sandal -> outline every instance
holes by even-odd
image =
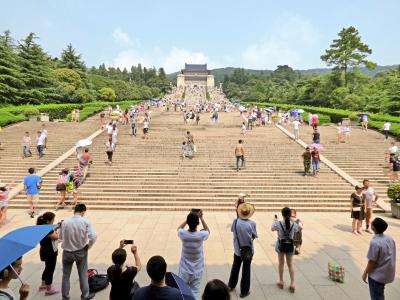
[[[295,287],[294,286],[290,286],[289,289],[290,293],[295,293]]]
[[[279,289],[283,289],[284,287],[284,283],[279,283],[275,284],[277,285]]]

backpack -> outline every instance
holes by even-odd
[[[290,238],[290,234],[293,228],[294,224],[292,224],[292,225],[288,231],[284,228],[281,222],[279,222],[280,225],[283,231],[283,237],[279,239],[279,251],[282,253],[293,253],[294,251],[294,242],[293,238]]]
[[[90,269],[87,271],[88,277],[89,289],[91,293],[95,293],[108,287],[109,283],[109,282],[108,278],[106,274],[98,274],[98,271],[95,269]]]

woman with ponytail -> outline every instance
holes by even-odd
[[[285,259],[288,267],[291,282],[289,288],[290,292],[293,293],[295,292],[294,276],[293,257],[295,251],[294,242],[294,234],[299,231],[298,224],[291,220],[291,209],[287,207],[284,207],[281,212],[282,214],[283,220],[279,221],[276,214],[271,229],[273,231],[277,231],[278,235],[278,239],[276,244],[275,249],[278,255],[279,267],[278,266],[279,274],[279,281],[276,285],[281,289],[285,288],[284,287],[283,275]]]
[[[58,229],[55,229],[46,236],[40,243],[40,259],[45,262],[45,268],[42,274],[42,283],[40,287],[39,286],[39,291],[45,291],[45,295],[52,295],[56,294],[61,291],[52,285],[53,280],[53,276],[55,269],[57,260],[58,250]],[[37,225],[45,225],[54,224],[55,214],[51,212],[47,212],[37,218]]]
[[[129,267],[125,265],[127,254],[126,250],[122,248],[126,246],[125,240],[120,241],[120,247],[112,253],[112,260],[114,264],[108,268],[107,273],[108,278],[111,284],[111,289],[109,299],[112,300],[131,300],[133,296],[132,292],[134,285],[134,279],[137,274],[141,268],[141,262],[137,252],[137,246],[132,244],[131,251],[134,256],[135,260],[135,266]]]

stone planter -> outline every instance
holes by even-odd
[[[31,121],[36,122],[38,118],[37,116],[29,116],[29,121]]]
[[[391,208],[392,216],[396,218],[400,219],[400,203],[398,203],[393,201],[389,202],[391,203]]]

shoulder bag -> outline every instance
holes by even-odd
[[[252,247],[248,246],[241,246],[237,232],[237,220],[239,219],[236,219],[235,222],[235,226],[234,226],[236,237],[238,244],[240,252],[240,257],[241,257],[243,261],[249,261],[251,260],[253,256]]]

